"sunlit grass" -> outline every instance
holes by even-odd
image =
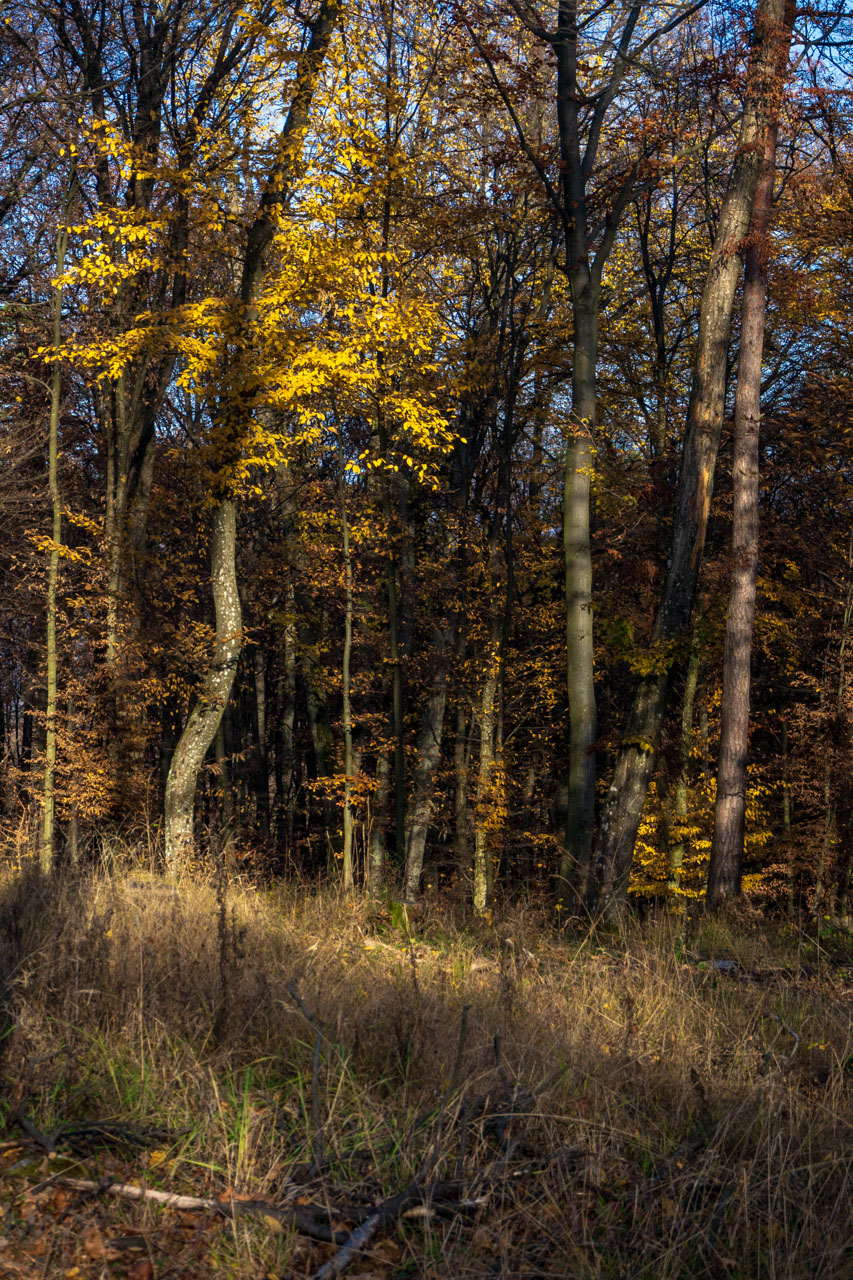
[[[388,1275],[459,1276],[635,1276],[848,1277],[853,1271],[853,1024],[850,982],[839,937],[830,956],[821,941],[749,918],[694,923],[665,917],[617,935],[558,936],[533,907],[520,905],[488,927],[471,925],[435,901],[403,929],[386,906],[328,893],[229,886],[223,939],[216,882],[198,874],[170,884],[132,868],[49,884],[7,877],[0,906],[0,957],[11,1018],[2,1046],[5,1091],[44,1131],[75,1118],[116,1120],[172,1132],[126,1160],[134,1178],[152,1186],[200,1195],[234,1193],[276,1199],[293,1178],[308,1178],[309,1196],[344,1206],[372,1203],[401,1189],[427,1159],[431,1176],[456,1178],[486,1201],[480,1214],[406,1220],[388,1243]],[[242,1219],[215,1234],[209,1263],[214,1275],[311,1275],[326,1248]],[[451,1088],[466,1006],[461,1075]]]

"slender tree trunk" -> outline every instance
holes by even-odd
[[[404,674],[402,661],[399,610],[400,599],[398,557],[394,539],[390,476],[384,468],[378,477],[389,548],[387,575],[389,659],[392,681],[392,706],[391,723],[394,746],[394,825],[396,857],[401,860],[405,852],[406,826],[405,730],[404,721]],[[380,5],[385,38],[384,148],[387,179],[382,208],[382,246],[383,262],[389,249],[395,200],[394,159],[399,142],[393,105],[397,90],[398,63],[395,0]],[[382,456],[388,458],[388,432],[383,408],[380,403],[377,414],[379,443]],[[390,296],[393,280],[383,265],[381,291],[384,300]],[[385,367],[384,351],[377,354],[380,371]]]
[[[404,675],[401,649],[400,622],[399,563],[393,534],[394,520],[391,496],[391,483],[388,473],[384,469],[378,478],[382,508],[389,544],[386,572],[388,615],[389,664],[391,669],[391,728],[393,741],[394,775],[394,822],[395,844],[398,860],[402,855],[405,848],[406,830],[405,730],[404,721]],[[380,448],[383,458],[388,456],[388,436],[383,414],[380,409],[378,416],[378,431]]]
[[[176,868],[193,847],[193,812],[197,775],[219,727],[231,690],[242,643],[242,622],[235,561],[236,527],[236,509],[233,501],[222,501],[214,508],[211,542],[211,572],[215,611],[215,653],[202,692],[195,703],[173,754],[167,782],[165,800],[166,864]]]
[[[475,819],[472,904],[475,915],[483,915],[487,909],[492,880],[489,840],[490,820],[494,806],[495,742],[497,699],[499,680],[499,619],[495,616],[489,641],[487,670],[480,701],[479,757]]]
[[[295,604],[292,583],[288,582],[286,597],[287,605],[287,615],[283,633],[283,673],[280,679],[277,698],[281,745],[280,757],[281,787],[278,802],[287,850],[292,847],[294,809],[296,793],[296,756],[294,731],[296,718],[296,668],[297,662],[296,627],[294,618]]]
[[[817,870],[814,908],[815,916],[825,909],[824,904],[828,894],[830,855],[834,847],[838,848],[841,856],[839,872],[843,883],[844,871],[850,860],[853,817],[851,806],[851,733],[846,672],[846,654],[853,615],[853,532],[851,532],[848,544],[846,589],[837,660],[837,677],[834,709],[831,719],[831,741],[827,766],[825,836]]]
[[[447,690],[449,654],[453,645],[453,638],[446,629],[438,635],[431,683],[417,744],[417,757],[414,769],[414,787],[406,824],[405,890],[407,898],[415,898],[419,891],[433,798],[435,776],[440,760]]]
[[[353,744],[350,670],[352,646],[353,608],[353,586],[346,498],[344,458],[340,423],[338,429],[338,478],[344,570],[345,596],[345,617],[342,668],[342,705],[344,749],[343,853],[342,874],[344,891],[351,891],[353,886],[353,825],[352,808]]]
[[[467,738],[467,715],[461,689],[459,690],[456,714],[456,728],[454,746],[454,846],[456,862],[460,875],[466,875],[469,863],[468,771],[469,763],[469,752]]]
[[[698,628],[694,627],[693,638],[686,676],[682,705],[679,773],[675,790],[674,816],[677,836],[670,849],[669,864],[668,893],[671,905],[678,903],[681,886],[685,851],[684,825],[687,817],[694,710],[700,665],[700,655]]]
[[[773,202],[777,130],[774,123],[768,130],[764,153],[764,168],[757,186],[746,255],[740,350],[734,420],[732,574],[726,626],[720,735],[714,827],[706,899],[707,908],[717,910],[727,899],[740,894],[744,844],[750,704],[751,661],[759,549],[759,491],[761,392],[767,286],[767,242]]]
[[[49,874],[53,863],[55,838],[55,791],[57,744],[57,591],[60,563],[62,531],[62,505],[58,478],[59,430],[62,384],[62,373],[59,361],[59,349],[61,341],[62,287],[58,284],[54,285],[53,340],[55,361],[51,383],[48,453],[48,474],[52,519],[51,544],[48,569],[46,608],[46,710],[45,755],[40,865],[43,874]],[[72,177],[56,239],[56,276],[62,276],[68,241],[67,217],[77,181]]]
[[[268,839],[270,831],[270,781],[267,746],[267,715],[266,660],[263,649],[259,643],[253,650],[253,665],[255,704],[255,724],[257,739],[255,755],[254,784],[257,823],[262,839]]]
[[[111,412],[104,408],[102,424],[106,439],[106,486],[105,539],[108,565],[107,579],[106,659],[109,667],[114,674],[118,655],[118,605],[119,583],[119,461],[116,450],[117,433],[113,419],[116,412],[118,391],[115,387],[111,395]],[[117,385],[123,386],[123,374]]]
[[[828,765],[824,791],[824,831],[816,871],[812,914],[816,919],[820,916],[823,906],[825,887],[825,880],[832,850],[836,841],[836,811],[832,790],[830,768]]]
[[[380,894],[384,886],[387,855],[386,830],[391,778],[391,768],[389,754],[382,751],[377,758],[376,769],[377,784],[373,799],[368,847],[368,891],[373,896]]]
[[[724,409],[726,369],[735,294],[757,185],[763,168],[766,134],[778,111],[790,45],[793,14],[789,0],[758,0],[753,48],[737,153],[721,211],[701,304],[698,339],[683,456],[677,491],[669,565],[662,601],[653,627],[652,642],[658,653],[660,672],[644,680],[635,697],[602,815],[588,907],[618,918],[624,909],[633,850],[652,771],[664,713],[673,658],[689,624],[704,544]]]
[[[787,719],[782,722],[781,738],[782,784],[782,818],[785,846],[787,873],[787,911],[789,919],[793,920],[796,913],[796,880],[791,821],[791,798],[788,729]]]

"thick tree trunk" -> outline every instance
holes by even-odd
[[[677,489],[669,566],[662,600],[651,637],[658,651],[660,671],[643,681],[636,694],[603,811],[595,857],[593,882],[587,899],[588,909],[619,917],[624,907],[636,836],[651,777],[665,708],[672,660],[689,623],[705,538],[724,408],[726,368],[734,299],[757,185],[763,166],[766,132],[778,109],[790,45],[793,13],[788,0],[759,0],[756,12],[755,35],[737,153],[719,217],[715,241],[701,303],[699,329],[683,457]]]
[[[746,252],[740,350],[734,420],[732,574],[725,637],[721,722],[714,827],[706,899],[708,909],[718,909],[727,899],[740,893],[744,842],[750,702],[750,675],[759,549],[759,442],[761,411],[761,389],[767,285],[767,239],[772,209],[775,173],[776,125],[767,130],[763,169],[756,191],[749,242]]]
[[[215,653],[201,692],[191,711],[172,758],[165,794],[165,855],[167,866],[175,868],[193,848],[193,813],[197,774],[214,739],[230,694],[242,643],[242,619],[235,564],[236,534],[236,509],[233,501],[227,500],[218,504],[214,511],[211,541],[211,573],[215,612]]]

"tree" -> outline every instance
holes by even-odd
[[[726,366],[733,307],[745,242],[764,159],[767,134],[776,115],[790,47],[793,21],[792,7],[781,0],[760,0],[756,9],[755,26],[738,147],[719,219],[702,301],[687,427],[676,498],[670,558],[665,586],[652,637],[658,656],[657,666],[640,685],[631,710],[601,820],[595,859],[595,878],[587,901],[590,908],[616,913],[623,909],[635,839],[652,771],[676,647],[689,625],[707,526],[724,409]]]

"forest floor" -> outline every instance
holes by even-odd
[[[267,891],[196,875],[174,884],[133,867],[44,882],[32,873],[6,873],[0,884],[0,1276],[196,1280],[206,1277],[466,1280],[470,1277],[685,1278],[850,1280],[853,1275],[853,948],[846,934],[828,931],[820,938],[744,915],[737,921],[659,919],[617,935],[557,936],[534,906],[516,905],[488,925],[472,926],[437,900],[411,921],[402,907],[289,887]]]

